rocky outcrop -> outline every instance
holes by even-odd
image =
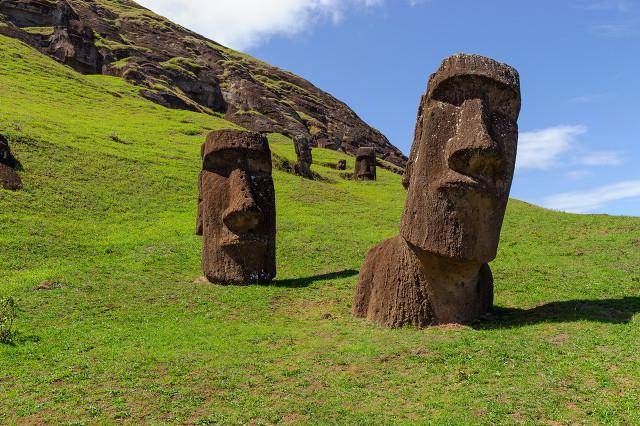
[[[297,160],[294,166],[294,170],[297,175],[310,179],[313,179],[313,174],[311,170],[312,158],[312,154],[309,140],[310,139],[303,135],[297,135],[293,139]]]
[[[263,133],[278,132],[292,137],[301,134],[312,137],[316,146],[339,150],[354,155],[360,146],[373,146],[379,158],[403,168],[407,158],[379,132],[366,124],[348,106],[299,77],[218,44],[171,22],[129,0],[1,0],[0,5],[0,33],[19,39],[80,72],[91,74],[98,73],[119,76],[141,87],[140,95],[167,107],[193,110],[208,113],[223,113],[226,119],[251,130]]]

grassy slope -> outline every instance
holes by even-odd
[[[640,422],[640,290],[640,219],[569,215],[542,210],[516,201],[510,203],[498,259],[494,262],[497,314],[473,327],[384,330],[350,317],[349,309],[357,271],[365,253],[374,244],[395,233],[404,197],[399,177],[381,170],[378,183],[358,183],[342,180],[335,171],[317,165],[313,168],[333,182],[313,182],[275,171],[278,211],[278,279],[272,286],[224,287],[198,282],[200,239],[193,234],[199,145],[208,129],[232,126],[227,121],[190,112],[167,110],[137,97],[135,89],[112,77],[78,75],[12,40],[0,37],[0,130],[12,137],[15,154],[23,162],[25,190],[15,193],[0,191],[0,295],[14,295],[22,309],[16,346],[0,345],[0,423],[26,422],[165,421],[202,423],[343,422],[378,423],[427,419],[434,422]],[[272,151],[292,159],[292,147],[283,137],[273,136]],[[315,149],[316,163],[343,158],[339,153]],[[63,286],[50,292],[33,290],[44,279]]]

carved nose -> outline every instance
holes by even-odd
[[[482,99],[471,99],[464,102],[461,108],[456,134],[449,142],[447,146],[447,160],[450,168],[459,173],[478,178],[491,178],[495,176],[501,166],[502,161],[498,145],[489,133],[489,117]]]
[[[246,172],[241,170],[236,170],[231,174],[229,185],[230,199],[230,203],[223,215],[223,222],[227,228],[236,234],[243,234],[251,232],[261,224],[263,216],[252,194],[249,179]]]

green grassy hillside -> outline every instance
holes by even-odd
[[[338,153],[314,149],[314,169],[328,181],[309,181],[275,170],[278,217],[278,278],[271,286],[224,287],[200,281],[200,238],[194,235],[199,146],[208,130],[233,126],[222,119],[190,112],[165,109],[138,97],[134,88],[113,77],[79,75],[11,39],[0,37],[0,132],[8,134],[14,152],[23,165],[24,190],[15,193],[0,190],[0,296],[13,296],[21,307],[15,345],[0,345],[0,423],[155,423],[234,424],[311,423],[376,424],[396,422],[473,423],[640,423],[640,218],[568,215],[544,210],[516,201],[510,202],[498,258],[492,265],[496,281],[496,313],[471,327],[386,330],[351,317],[350,305],[359,267],[369,247],[396,233],[405,194],[398,176],[380,169],[377,183],[348,182],[321,163],[345,157]],[[293,148],[285,137],[272,135],[272,151],[292,160]],[[36,290],[43,280],[55,284],[53,290]]]

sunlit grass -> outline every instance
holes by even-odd
[[[640,320],[640,218],[566,215],[511,201],[506,219],[498,259],[493,263],[498,311],[494,316],[471,327],[389,330],[377,328],[349,315],[357,271],[369,247],[396,233],[405,195],[399,176],[380,170],[378,182],[353,182],[323,164],[346,158],[350,170],[354,159],[332,151],[314,149],[314,170],[326,179],[312,182],[277,170],[274,174],[277,196],[278,277],[272,286],[223,287],[200,282],[200,238],[194,235],[200,144],[209,130],[234,126],[218,117],[162,108],[137,96],[137,89],[114,77],[81,76],[15,41],[0,36],[0,131],[9,135],[14,152],[23,165],[24,191],[0,191],[0,296],[13,296],[20,306],[17,344],[0,346],[0,423],[182,422],[213,424],[434,422],[439,423],[640,423]],[[271,149],[277,155],[293,160],[293,146],[284,136],[271,135]],[[51,291],[34,290],[45,279],[60,286]]]

